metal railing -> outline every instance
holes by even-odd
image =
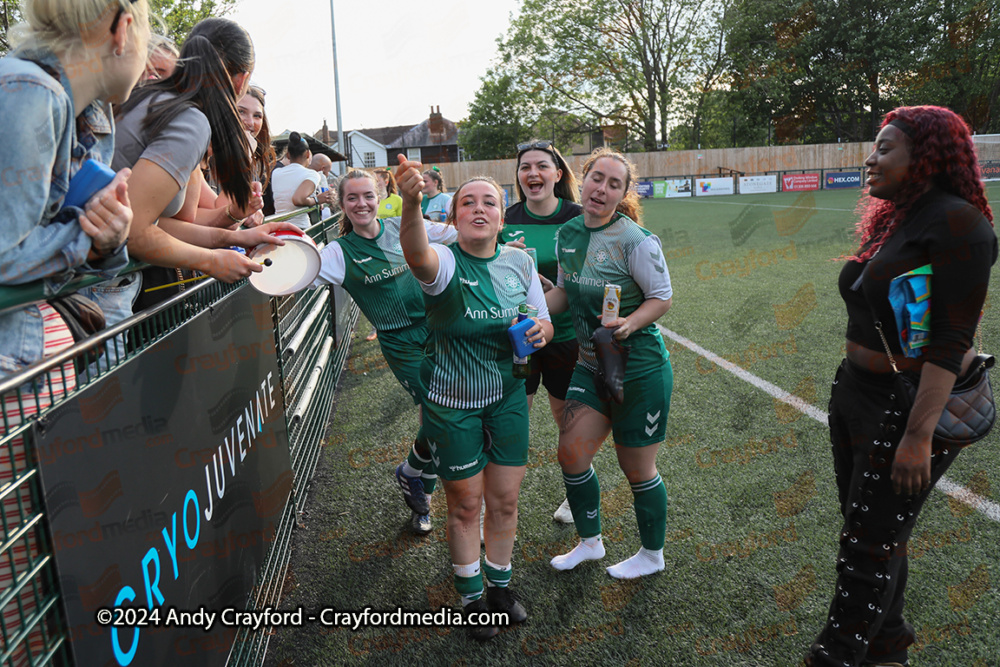
[[[32,424],[148,349],[238,289],[250,289],[244,280],[230,285],[208,278],[155,306],[140,313],[17,374],[0,381],[0,401],[4,406],[0,436],[0,516],[3,532],[0,536],[0,666],[73,665],[54,561],[53,541],[45,511]],[[278,355],[294,484],[247,609],[277,605],[290,555],[291,534],[306,497],[308,483],[316,467],[336,385],[348,353],[350,332],[357,320],[358,308],[340,288],[324,287],[270,300],[276,350]],[[238,632],[229,657],[230,665],[262,665],[269,637],[265,630]],[[25,286],[0,288],[0,312],[44,301],[47,297],[40,282]],[[314,225],[307,232],[321,245],[336,236],[336,216]],[[108,348],[102,358],[76,375],[73,362],[101,346]],[[72,282],[59,292],[64,294],[101,281],[88,276]],[[277,221],[302,213],[301,209],[266,221]],[[105,342],[116,337],[122,344],[105,346]],[[142,265],[132,265],[130,271],[140,270]]]

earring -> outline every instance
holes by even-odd
[[[117,49],[119,50],[115,50],[114,53],[115,57],[122,57],[124,52],[123,53],[123,49]]]

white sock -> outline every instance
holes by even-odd
[[[403,474],[408,477],[421,477],[421,471],[412,467],[409,463],[408,460],[404,460],[402,470]]]
[[[619,579],[632,579],[662,571],[665,567],[662,550],[651,551],[641,547],[635,555],[615,565],[607,567],[608,573],[613,577]]]
[[[582,562],[589,560],[597,560],[605,556],[605,550],[601,535],[582,539],[578,545],[568,553],[553,557],[550,562],[553,567],[558,570],[570,570],[574,568]]]

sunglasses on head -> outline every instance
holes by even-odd
[[[519,153],[534,149],[546,150],[550,152],[554,145],[552,141],[543,140],[530,143],[522,143],[517,145],[517,149]]]
[[[126,8],[120,5],[119,7],[110,28],[111,33],[116,32],[120,19]],[[138,0],[129,0],[129,4],[135,4]]]

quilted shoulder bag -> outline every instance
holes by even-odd
[[[991,430],[996,420],[996,406],[988,372],[995,364],[994,356],[980,353],[976,356],[965,375],[958,377],[934,431],[934,439],[951,446],[964,447],[983,439]],[[910,377],[899,371],[883,332],[881,321],[876,321],[876,326],[895,374],[896,392],[903,408],[912,409],[919,384]]]

